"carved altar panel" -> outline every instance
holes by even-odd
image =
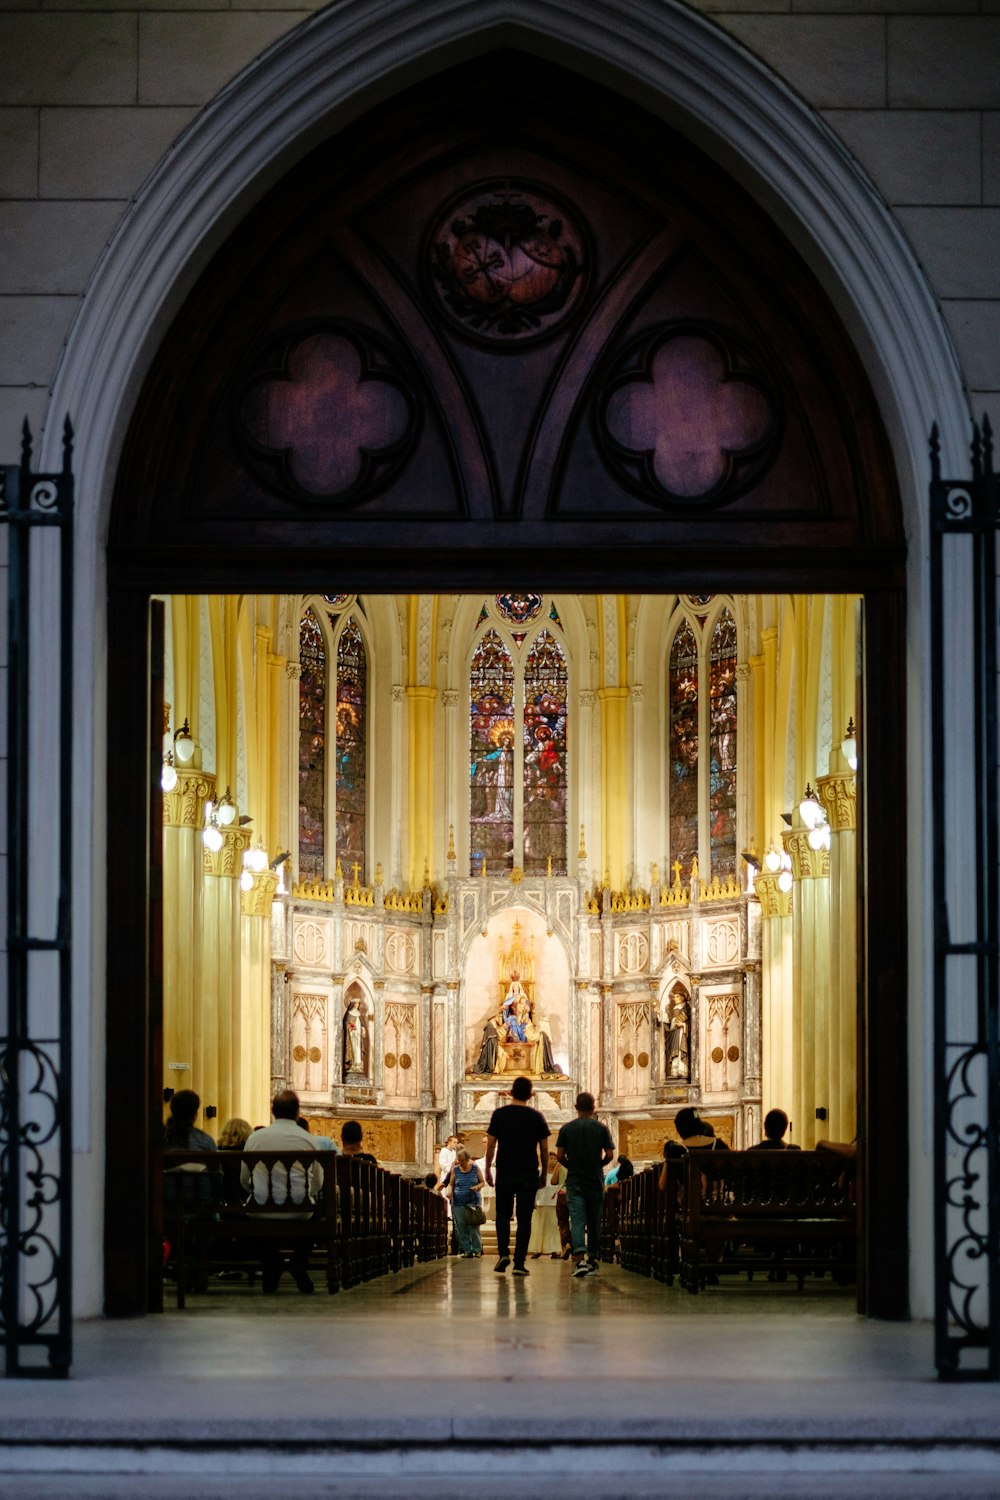
[[[634,1119],[620,1118],[618,1124],[618,1152],[627,1156],[637,1165],[645,1161],[656,1162],[662,1159],[664,1142],[668,1139],[679,1141],[672,1119]],[[735,1120],[732,1114],[718,1114],[705,1110],[700,1110],[701,1116],[711,1124],[717,1136],[732,1148],[735,1134]]]
[[[615,974],[635,974],[644,972],[647,968],[649,955],[649,943],[646,934],[636,931],[619,934],[616,947]]]
[[[602,945],[600,931],[592,930],[590,934],[590,977],[597,978],[601,976],[602,968],[601,959]]]
[[[623,1000],[616,1005],[615,1044],[616,1092],[621,1097],[646,1098],[650,1086],[651,1070],[651,1014],[649,1002],[644,1000]]]
[[[436,1105],[443,1105],[446,1095],[445,1055],[446,1012],[443,1004],[435,1000],[432,1009],[431,1069],[433,1098]]]
[[[600,1097],[603,1085],[603,1073],[602,1064],[603,1050],[601,1005],[595,1001],[588,1001],[589,1017],[589,1089],[596,1097]]]
[[[416,1101],[419,1091],[417,1008],[413,1002],[387,998],[384,1005],[383,1018],[383,1082],[386,1095],[393,1098]]]
[[[418,971],[419,947],[419,936],[402,929],[388,929],[385,941],[385,951],[386,969],[390,972],[401,974],[412,974]]]
[[[331,938],[331,923],[329,919],[321,919],[297,914],[294,921],[293,950],[294,959],[299,964],[308,968],[324,968],[330,966],[332,953]]]
[[[704,1042],[702,1050],[703,1086],[705,1094],[729,1093],[740,1088],[743,1076],[742,1041],[742,1021],[740,997],[734,993],[703,995],[704,1013]]]
[[[690,965],[691,951],[691,922],[688,916],[682,919],[676,919],[656,924],[660,937],[660,949],[658,963],[668,959],[673,953],[686,965]]]
[[[348,962],[353,954],[360,953],[367,954],[371,953],[373,935],[368,922],[346,919],[343,925],[343,932],[344,942],[343,951],[344,961]]]
[[[432,938],[432,973],[434,978],[440,980],[445,978],[447,971],[447,963],[448,941],[446,932],[434,932]]]
[[[706,922],[703,929],[703,960],[705,968],[720,967],[730,967],[739,961],[740,953],[740,923],[738,914],[734,914],[721,920]]]
[[[382,1165],[389,1163],[412,1164],[416,1162],[416,1122],[412,1120],[376,1119],[361,1117],[363,1133],[362,1149],[373,1154]],[[342,1126],[347,1120],[360,1118],[353,1114],[307,1115],[313,1135],[324,1135],[340,1143]]]
[[[291,1088],[302,1094],[324,1093],[329,1089],[328,1007],[330,998],[324,993],[294,990],[291,1002]]]

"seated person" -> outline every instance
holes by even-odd
[[[341,1131],[342,1155],[360,1161],[366,1161],[377,1165],[377,1158],[370,1153],[362,1150],[363,1134],[363,1128],[359,1122],[352,1120],[344,1122]]]
[[[789,1123],[787,1114],[783,1110],[776,1108],[768,1111],[763,1123],[764,1139],[749,1149],[756,1150],[779,1150],[783,1149],[796,1150],[800,1149],[798,1145],[786,1142],[783,1138],[788,1128]]]
[[[270,1174],[264,1162],[255,1163],[252,1176],[245,1161],[241,1171],[242,1186],[251,1191],[257,1204],[274,1203],[277,1207],[288,1201],[302,1206],[302,1212],[293,1217],[305,1220],[312,1218],[314,1203],[322,1187],[322,1170],[308,1159],[319,1154],[312,1137],[298,1127],[299,1098],[291,1089],[277,1093],[272,1103],[272,1124],[254,1129],[247,1141],[245,1151],[296,1151],[304,1160],[292,1162],[288,1170],[281,1164],[276,1164]],[[262,1289],[265,1294],[275,1294],[284,1269],[288,1269],[300,1293],[313,1293],[314,1285],[307,1269],[311,1245],[307,1237],[297,1237],[294,1248],[286,1264],[281,1254],[279,1240],[262,1237],[259,1249],[262,1271]],[[288,1219],[293,1215],[282,1213],[262,1217]]]
[[[666,1160],[684,1157],[692,1150],[728,1150],[726,1143],[716,1137],[712,1125],[702,1120],[693,1106],[687,1106],[678,1111],[674,1123],[680,1142],[666,1140],[663,1148],[664,1166],[661,1170],[659,1185],[660,1191],[666,1191],[667,1183]]]
[[[603,1180],[606,1188],[623,1181],[627,1180],[635,1175],[634,1165],[626,1155],[619,1155],[615,1164],[608,1172]]]

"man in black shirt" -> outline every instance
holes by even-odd
[[[510,1264],[509,1244],[511,1215],[516,1203],[517,1222],[513,1274],[528,1275],[526,1261],[536,1189],[545,1182],[547,1171],[547,1142],[550,1132],[544,1117],[529,1104],[533,1090],[530,1078],[517,1077],[511,1087],[512,1103],[494,1110],[487,1128],[487,1146],[485,1162],[485,1181],[494,1186],[493,1162],[499,1148],[496,1182],[496,1227],[499,1258],[495,1266],[496,1272],[505,1272]]]
[[[581,1092],[576,1099],[577,1119],[561,1126],[556,1145],[557,1159],[568,1168],[566,1191],[571,1228],[573,1257],[576,1263],[574,1277],[581,1278],[598,1270],[604,1193],[603,1167],[614,1155],[614,1143],[606,1126],[595,1117],[595,1101],[591,1093]]]

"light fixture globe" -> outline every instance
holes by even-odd
[[[768,873],[773,874],[777,872],[781,867],[781,856],[772,841],[763,857],[764,868]]]
[[[237,811],[231,797],[230,789],[227,785],[226,790],[216,807],[217,820],[222,827],[229,827],[235,822]]]
[[[221,832],[218,827],[211,825],[204,829],[203,834],[203,842],[206,848],[213,853],[218,851],[222,848],[224,840]]]
[[[268,865],[267,854],[263,847],[255,844],[248,852],[246,860],[249,869],[255,873],[261,873],[267,869]]]
[[[170,793],[176,788],[178,780],[177,772],[171,761],[165,759],[161,771],[161,788],[164,793]]]
[[[786,893],[792,889],[793,883],[793,877],[790,870],[783,870],[778,877],[777,884],[780,891]]]
[[[799,805],[799,815],[806,828],[813,829],[821,823],[824,817],[824,812],[816,794],[808,782],[803,797]]]
[[[240,880],[241,889],[246,892],[252,891],[254,884],[254,878],[249,869],[244,869],[241,875]]]
[[[849,720],[841,746],[842,753],[853,771],[857,770],[858,760],[856,731],[853,717]]]
[[[175,733],[174,740],[174,755],[179,764],[186,765],[192,760],[195,749],[195,743],[191,735],[189,722],[186,716],[182,725]]]

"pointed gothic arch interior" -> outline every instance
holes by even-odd
[[[406,707],[394,730],[405,785],[387,788],[388,807],[407,807],[407,848],[398,852],[401,899],[444,875],[450,856],[439,819],[441,777],[455,807],[460,773],[435,759],[438,705],[434,589],[579,591],[606,577],[616,604],[601,612],[588,662],[597,660],[590,793],[597,800],[608,891],[626,891],[646,801],[625,802],[607,768],[633,752],[628,723],[637,683],[628,633],[628,592],[866,593],[867,693],[899,704],[903,546],[898,494],[880,417],[859,360],[823,292],[756,204],[686,141],[598,87],[514,53],[499,53],[379,108],[290,173],[216,257],[165,340],[138,402],[119,473],[110,544],[116,661],[134,645],[147,592],[238,587],[277,600],[263,627],[274,647],[281,599],[345,586],[373,598],[412,589],[413,608],[378,702]],[[895,1038],[892,1066],[885,1045],[901,1014],[899,944],[869,922],[863,946],[866,980],[890,996],[864,1040],[880,1064],[881,1109],[898,1115],[903,1084]],[[901,871],[905,850],[888,769],[899,749],[899,725],[875,715],[866,724],[871,779],[880,794],[866,832],[879,858]],[[880,1311],[899,1306],[900,1246],[873,1224],[872,1293]],[[734,813],[730,793],[699,779],[689,820],[701,847]],[[520,814],[511,806],[511,873],[525,842],[523,775]],[[267,656],[268,707],[280,705],[281,650]],[[268,847],[280,825],[280,779],[267,790]],[[898,1207],[901,1192],[876,1154],[867,1167]],[[637,772],[659,753],[648,736],[636,757]],[[670,628],[635,620],[635,642]],[[523,758],[525,694],[513,714]],[[421,1086],[434,1095],[435,1058],[427,1058]],[[576,818],[567,812],[567,867],[572,861]],[[774,786],[756,788],[757,805],[778,801]],[[115,912],[110,963],[122,964]],[[669,676],[656,668],[657,693],[670,698]],[[120,848],[112,862],[123,873],[131,856]],[[695,640],[699,675],[711,661]],[[772,636],[755,636],[764,663]],[[112,724],[124,712],[112,686]],[[486,96],[499,108],[469,110]],[[454,1046],[458,1022],[443,1023]]]

